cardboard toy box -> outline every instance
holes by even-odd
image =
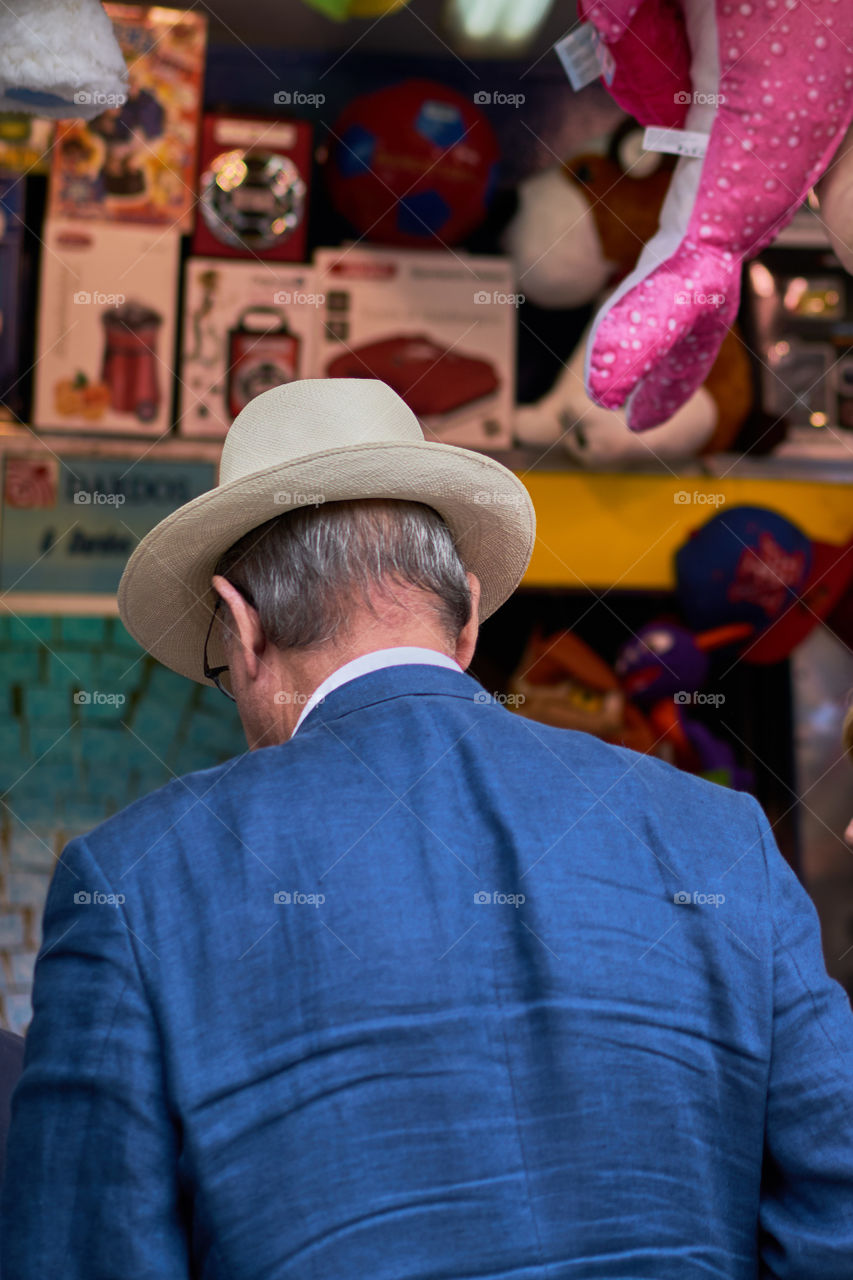
[[[129,89],[126,99],[113,101],[105,94],[104,111],[89,123],[70,121],[58,125],[51,172],[49,216],[57,218],[80,218],[124,222],[160,223],[186,231],[192,227],[206,41],[206,19],[200,13],[167,8],[105,3],[129,70]]]
[[[506,259],[424,251],[400,251],[346,247],[316,251],[316,291],[325,297],[316,345],[314,376],[376,377],[392,385],[417,415],[428,439],[495,451],[510,446],[515,374],[516,299],[510,265]]]
[[[0,172],[5,174],[18,173],[25,175],[36,174],[48,174],[50,167],[52,146],[54,138],[55,120],[14,112],[0,112]]]
[[[157,437],[170,429],[180,235],[174,230],[74,222],[46,223],[39,290],[34,425],[42,429],[126,433]]]
[[[186,264],[180,366],[180,408],[177,431],[186,436],[222,437],[245,404],[266,389],[309,376],[313,361],[313,344],[322,300],[315,293],[312,267],[291,267],[255,262],[233,262],[215,258],[190,259]]]
[[[307,204],[312,155],[312,126],[304,121],[210,114],[203,119],[198,185],[198,206],[192,252],[199,255],[301,262],[306,256]]]

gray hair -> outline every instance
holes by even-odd
[[[275,517],[241,537],[220,557],[214,572],[227,578],[258,612],[264,634],[278,649],[309,649],[330,642],[346,631],[359,604],[373,613],[376,593],[392,597],[394,584],[422,589],[442,631],[454,642],[471,615],[471,597],[467,578],[448,526],[435,510],[419,502],[385,499],[360,499],[294,509]]]

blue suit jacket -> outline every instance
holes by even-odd
[[[853,1272],[853,1019],[844,992],[825,975],[815,910],[779,853],[757,802],[588,736],[526,721],[491,701],[468,675],[414,664],[368,674],[333,691],[291,740],[173,782],[67,846],[48,895],[23,1077],[15,1094],[2,1223],[2,1280],[454,1280],[794,1278],[848,1280]]]
[[[24,1040],[20,1035],[5,1029],[0,1029],[0,1185],[3,1181],[10,1115],[10,1107],[13,1091],[20,1077],[23,1062]]]
[[[24,1043],[23,1037],[6,1029],[0,1029],[0,1184],[3,1180],[5,1165],[5,1156],[9,1127],[11,1098],[21,1073],[23,1063]]]

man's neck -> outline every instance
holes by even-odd
[[[348,642],[314,652],[301,654],[291,652],[279,654],[279,669],[281,677],[281,688],[285,695],[281,704],[282,722],[287,738],[291,736],[303,709],[313,693],[332,675],[343,667],[359,658],[387,649],[402,648],[427,649],[453,659],[446,640],[441,644],[436,631],[424,628],[389,631],[378,629],[355,637]]]

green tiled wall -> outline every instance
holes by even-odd
[[[31,1016],[32,966],[40,943],[42,907],[53,868],[66,842],[172,778],[221,762],[247,749],[235,707],[216,690],[192,683],[162,667],[142,651],[116,618],[0,616],[0,865],[0,1024],[23,1032]]]

